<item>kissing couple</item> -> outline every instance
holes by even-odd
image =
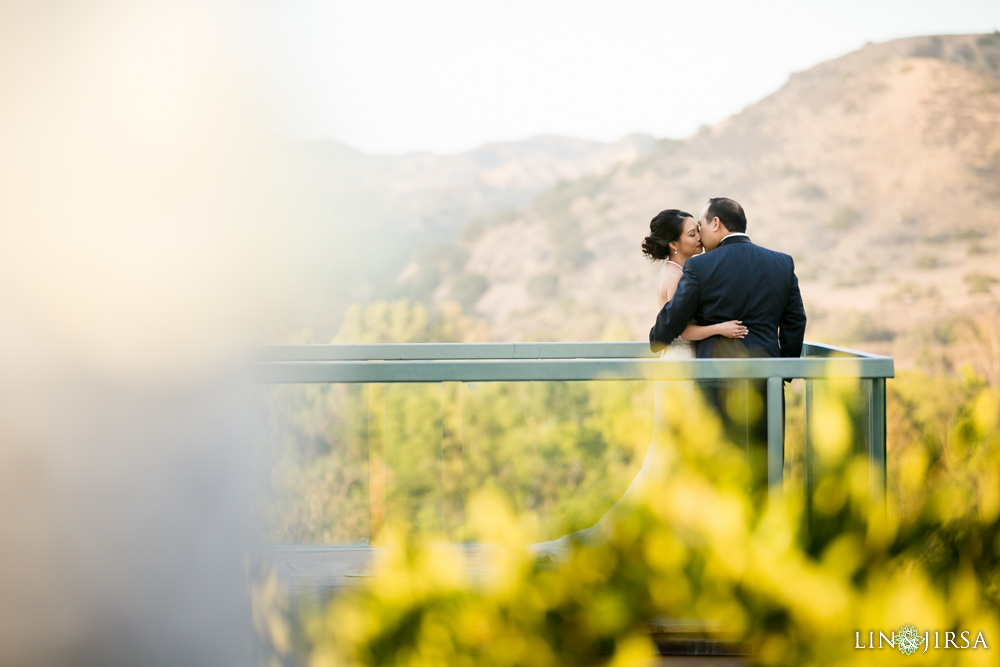
[[[662,211],[650,221],[650,234],[642,243],[643,253],[649,258],[663,261],[657,288],[660,311],[649,335],[650,349],[666,357],[696,358],[800,357],[806,318],[791,256],[753,244],[746,232],[747,222],[742,206],[729,198],[713,198],[705,205],[697,222],[689,213],[675,209]]]
[[[643,240],[643,253],[651,259],[663,261],[657,288],[660,310],[648,336],[651,350],[665,359],[779,357],[800,357],[807,321],[791,256],[755,245],[747,234],[747,218],[741,205],[730,198],[712,198],[703,208],[697,223],[690,214],[674,209],[662,211],[650,222],[650,235]],[[699,382],[705,401],[716,410],[728,441],[745,448],[755,484],[766,479],[767,424],[765,414],[766,386],[762,380],[723,380]]]
[[[649,335],[650,348],[664,359],[780,357],[800,357],[802,349],[806,317],[791,256],[753,244],[746,232],[747,220],[742,206],[730,198],[711,198],[696,221],[689,213],[676,209],[663,210],[650,221],[650,234],[642,242],[642,252],[651,259],[662,261],[657,288],[660,309]],[[745,448],[755,491],[761,491],[766,481],[766,384],[757,380],[723,380],[698,382],[706,403],[718,412],[727,441]],[[641,468],[622,498],[593,526],[551,541],[531,545],[536,555],[556,560],[564,559],[574,542],[591,542],[605,538],[613,517],[625,509],[632,498],[638,497],[646,483],[664,471],[667,418],[685,419],[691,405],[675,405],[677,398],[698,400],[694,391],[675,394],[670,401],[660,394],[665,383],[657,382],[654,436],[647,450]]]

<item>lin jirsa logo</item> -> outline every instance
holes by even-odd
[[[908,624],[901,627],[899,632],[895,639],[896,645],[900,652],[907,655],[914,654],[921,644],[928,643],[925,638],[919,634],[914,626]]]
[[[868,643],[864,643],[861,636],[862,632],[856,632],[855,649],[881,649],[885,647],[896,648],[905,655],[911,655],[917,652],[923,646],[921,653],[926,653],[931,646],[931,635],[930,631],[920,634],[912,624],[906,624],[901,627],[898,632],[891,632],[888,636],[880,630],[877,640],[874,631],[869,632]],[[959,633],[948,631],[944,633],[944,641],[942,645],[940,632],[933,632],[933,649],[964,649],[989,648],[982,631],[978,632],[975,641],[971,641],[971,631],[963,631]]]

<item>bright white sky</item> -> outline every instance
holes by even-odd
[[[699,125],[716,123],[779,88],[792,74],[874,42],[921,34],[984,33],[1000,28],[1000,3],[996,0],[851,0],[748,2],[744,0],[545,0],[488,2],[480,0],[385,0],[260,2],[253,11],[254,58],[269,99],[285,130],[299,137],[334,137],[366,152],[395,153],[416,151],[455,152],[493,141],[516,140],[547,132],[609,142],[635,131],[679,139],[694,132]]]

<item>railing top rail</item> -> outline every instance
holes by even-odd
[[[543,342],[511,343],[422,343],[400,344],[307,344],[262,346],[254,350],[254,361],[267,362],[344,361],[393,361],[502,360],[531,359],[553,360],[562,359],[633,359],[656,358],[656,354],[651,352],[647,342]],[[803,347],[803,357],[851,357],[865,359],[887,359],[888,357],[818,343],[806,342]]]
[[[871,359],[891,359],[889,357],[831,345],[806,341],[803,345],[802,357],[851,357]]]
[[[266,383],[405,383],[523,381],[654,380],[766,379],[771,377],[820,379],[829,378],[888,378],[894,375],[892,359],[822,358],[776,359],[759,358],[754,359],[680,360],[640,359],[521,359],[493,360],[318,361],[268,362],[253,364],[249,369],[251,381]]]
[[[422,343],[388,344],[311,344],[262,346],[256,350],[256,359],[263,361],[411,360],[540,359],[617,358],[641,358],[658,356],[650,351],[647,342],[544,342],[490,343]]]

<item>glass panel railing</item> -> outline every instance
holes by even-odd
[[[529,516],[537,526],[540,539],[550,539],[571,530],[591,525],[626,491],[641,463],[652,432],[653,412],[652,383],[640,381],[582,382],[526,382],[466,383],[462,385],[462,439],[465,452],[463,485],[465,498],[480,488],[492,487],[505,497],[515,512]]]
[[[444,501],[442,451],[444,440],[442,409],[443,384],[439,383],[383,384],[384,400],[380,417],[383,425],[386,471],[386,516],[388,523],[412,532],[441,534],[444,528]]]
[[[257,390],[260,429],[254,459],[258,531],[265,544],[329,544],[364,543],[369,537],[369,422],[367,405],[368,385],[288,384],[260,386]]]
[[[781,376],[808,377],[785,386],[784,446],[778,438],[777,457],[768,456],[770,492],[780,492],[783,483],[805,491],[811,514],[831,508],[835,501],[817,481],[817,475],[860,455],[866,484],[874,497],[884,489],[884,378],[892,376],[891,359],[870,357],[843,358],[850,352],[819,346],[811,348],[835,359],[770,360],[665,363],[654,358],[570,358],[576,348],[567,344],[558,359],[530,359],[535,350],[512,350],[516,358],[465,359],[466,350],[400,346],[393,354],[405,357],[383,362],[322,357],[324,350],[306,350],[318,358],[296,361],[303,352],[263,363],[258,368],[267,378],[258,387],[263,399],[258,502],[262,539],[271,544],[380,544],[388,525],[461,543],[476,538],[468,516],[470,499],[479,490],[491,488],[503,496],[514,510],[534,523],[540,541],[591,525],[624,494],[640,470],[658,424],[674,434],[713,433],[712,410],[695,409],[690,373],[711,381],[766,386],[781,397]],[[732,414],[768,419],[765,391],[741,401],[728,396],[725,408]],[[657,398],[662,387],[688,387],[668,404]],[[429,352],[443,352],[450,361],[428,359]],[[551,376],[592,379],[553,380]],[[646,375],[663,380],[630,379]],[[475,348],[474,354],[495,353]]]
[[[876,499],[883,497],[885,482],[884,453],[884,425],[881,437],[876,431],[879,427],[879,386],[869,379],[853,378],[828,378],[804,380],[804,412],[806,444],[804,466],[805,478],[804,483],[805,509],[813,543],[821,544],[843,529],[844,513],[851,504],[851,494],[858,500],[865,497]],[[872,457],[876,449],[882,452],[880,456]]]
[[[263,542],[275,544],[324,544],[379,543],[388,525],[410,532],[439,535],[458,543],[472,535],[466,514],[470,496],[489,487],[505,497],[516,512],[530,517],[544,540],[592,524],[623,495],[641,466],[654,428],[653,382],[637,381],[526,382],[272,385],[260,387],[264,415],[258,449],[258,514]]]
[[[591,524],[623,494],[640,466],[652,429],[652,383],[639,381],[625,382],[522,382],[385,384],[369,386],[373,398],[369,404],[372,490],[369,506],[375,544],[384,526],[394,526],[409,532],[437,534],[456,542],[468,540],[467,507],[470,497],[481,489],[492,488],[506,498],[517,513],[533,516],[543,535]]]

